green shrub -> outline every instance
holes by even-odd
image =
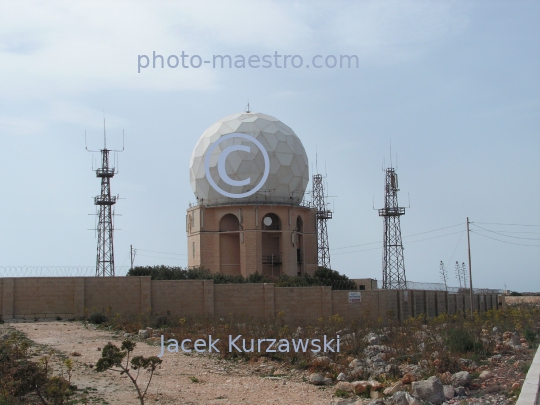
[[[446,333],[445,340],[445,344],[451,352],[458,353],[462,353],[471,352],[475,350],[475,343],[479,343],[474,340],[472,336],[467,330],[459,328],[451,328]]]
[[[97,325],[105,323],[109,320],[106,316],[100,313],[92,313],[88,318],[88,322]]]

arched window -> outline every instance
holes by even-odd
[[[276,214],[270,213],[263,217],[262,224],[262,229],[265,230],[280,230],[281,226],[279,217]]]
[[[226,214],[221,218],[219,226],[219,231],[221,232],[234,231],[238,231],[239,229],[239,221],[237,217],[233,214]]]
[[[296,222],[296,231],[300,233],[303,233],[303,221],[301,217],[302,216],[298,216]]]

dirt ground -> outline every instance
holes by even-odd
[[[333,389],[318,388],[303,381],[308,375],[304,372],[296,371],[283,377],[260,377],[274,366],[271,362],[251,364],[233,362],[210,357],[206,355],[189,355],[167,352],[163,355],[161,368],[156,371],[148,391],[146,403],[202,405],[202,404],[298,404],[327,405],[331,401]],[[112,371],[99,373],[89,366],[95,364],[102,354],[97,348],[102,348],[109,342],[117,343],[118,347],[125,338],[122,333],[117,334],[93,328],[90,324],[86,329],[81,322],[53,321],[55,322],[32,322],[8,323],[1,325],[0,334],[5,332],[6,328],[12,327],[26,334],[29,339],[41,346],[40,350],[43,354],[49,348],[72,359],[74,363],[72,382],[79,388],[86,388],[91,404],[139,404],[133,385],[126,377]],[[159,355],[159,346],[153,346],[144,342],[137,342],[134,355],[155,356]],[[147,381],[147,374],[141,374],[140,380]],[[195,377],[199,382],[193,382],[191,377]]]
[[[532,304],[540,306],[540,296],[506,296],[505,299],[508,305],[513,305],[517,304],[526,303]]]

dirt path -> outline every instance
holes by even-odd
[[[203,404],[295,404],[326,405],[330,403],[333,390],[320,389],[303,381],[307,374],[300,372],[283,377],[264,378],[259,376],[268,364],[241,364],[205,356],[164,353],[162,367],[155,373],[149,391],[147,403],[203,405]],[[45,345],[70,357],[75,364],[72,382],[80,388],[86,388],[93,399],[92,403],[129,404],[138,404],[134,388],[127,378],[111,371],[98,373],[89,365],[94,365],[102,354],[97,348],[102,348],[109,342],[115,342],[119,347],[124,335],[91,328],[86,329],[81,322],[49,322],[10,323],[3,326],[12,327],[26,334],[28,338],[40,345]],[[135,349],[135,354],[146,356],[158,355],[159,347],[140,342]],[[147,375],[143,375],[139,378],[146,382]],[[190,377],[196,377],[199,382],[193,382]],[[72,353],[81,353],[73,357]]]

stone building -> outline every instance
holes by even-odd
[[[247,112],[232,115],[217,122],[205,131],[195,146],[190,163],[190,180],[198,203],[188,208],[186,218],[186,230],[188,238],[188,267],[203,266],[213,271],[225,274],[246,276],[255,272],[271,276],[312,274],[317,268],[317,245],[316,210],[303,201],[309,178],[308,159],[300,140],[290,128],[275,118],[264,114]]]

